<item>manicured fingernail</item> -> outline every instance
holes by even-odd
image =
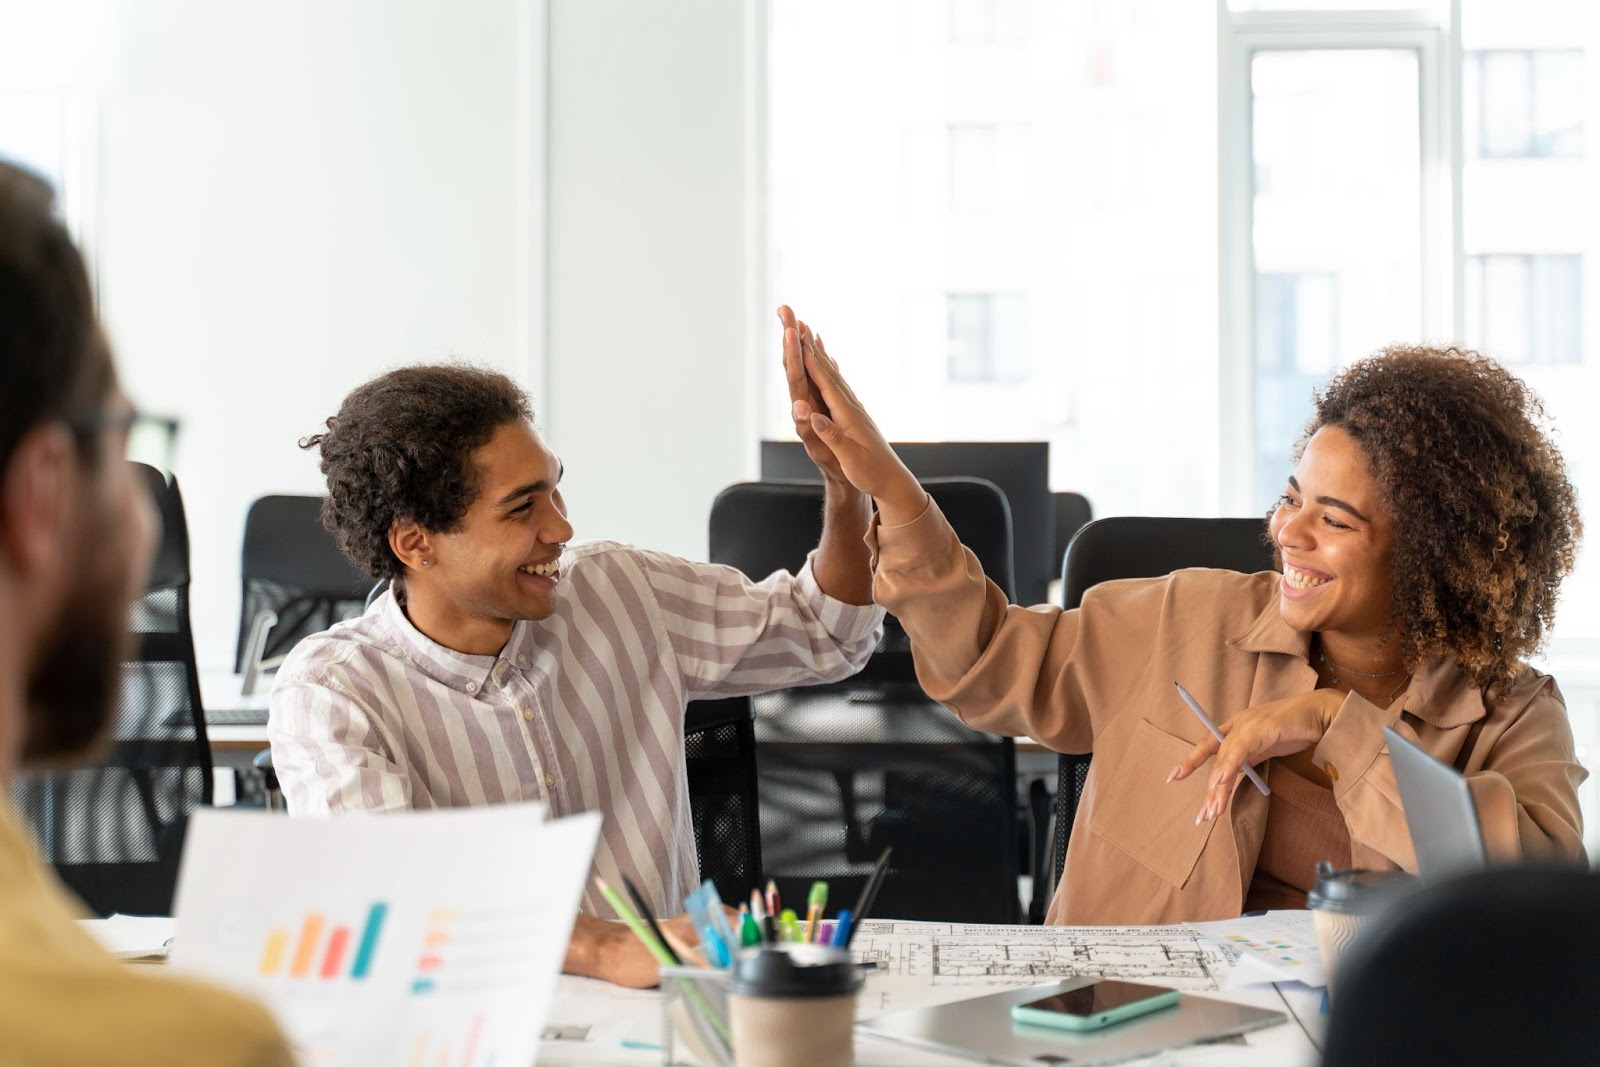
[[[812,417],[812,426],[819,431],[824,432],[832,428],[832,423],[827,417],[819,413],[814,413]]]
[[[803,401],[797,400],[792,403],[791,412],[794,419],[798,421],[803,421],[809,418],[811,411],[810,407]]]
[[[1199,826],[1204,819],[1206,813],[1203,808],[1194,820],[1194,826]]]
[[[1181,768],[1175,766],[1166,779],[1166,784],[1169,784],[1174,781],[1180,769]]]

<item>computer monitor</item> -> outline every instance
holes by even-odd
[[[961,476],[979,477],[993,482],[1005,495],[1011,510],[1017,602],[1028,605],[1047,603],[1049,582],[1058,572],[1060,561],[1053,558],[1053,506],[1048,477],[1048,443],[1042,441],[1002,442],[905,442],[892,445],[909,469],[919,478]],[[760,470],[762,480],[819,480],[818,471],[798,441],[761,441]]]

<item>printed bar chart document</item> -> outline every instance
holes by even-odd
[[[282,814],[204,809],[191,819],[177,899],[171,964],[255,994],[274,1011],[307,1067],[445,1063],[460,1067],[529,1063],[535,1053],[601,823],[596,813],[545,823],[540,805],[513,805],[313,820],[287,819]]]

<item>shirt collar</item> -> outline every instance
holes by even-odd
[[[395,597],[391,586],[379,598],[375,604],[412,664],[430,678],[453,689],[470,694],[479,693],[488,684],[493,668],[500,657],[491,655],[471,655],[451,649],[432,640],[414,626]],[[508,641],[508,648],[515,643],[515,631],[512,641]]]
[[[1458,666],[1443,660],[1436,660],[1424,665],[1415,673],[1402,700],[1401,709],[1438,728],[1462,726],[1482,719],[1487,713],[1482,693]],[[1260,614],[1246,629],[1226,642],[1229,647],[1244,652],[1292,655],[1309,665],[1311,633],[1295,630],[1283,621],[1274,596]]]

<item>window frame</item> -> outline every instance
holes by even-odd
[[[1459,130],[1461,51],[1457,19],[1414,11],[1230,11],[1225,0],[1218,0],[1219,258],[1219,322],[1220,470],[1253,471],[1257,447],[1255,438],[1256,270],[1253,235],[1255,187],[1252,72],[1255,56],[1273,51],[1408,50],[1417,56],[1418,76],[1421,228],[1417,236],[1420,252],[1422,333],[1434,336],[1461,336],[1464,329],[1464,267],[1461,205],[1462,163]],[[1248,478],[1223,479],[1220,502],[1225,514],[1249,514],[1259,510]]]

